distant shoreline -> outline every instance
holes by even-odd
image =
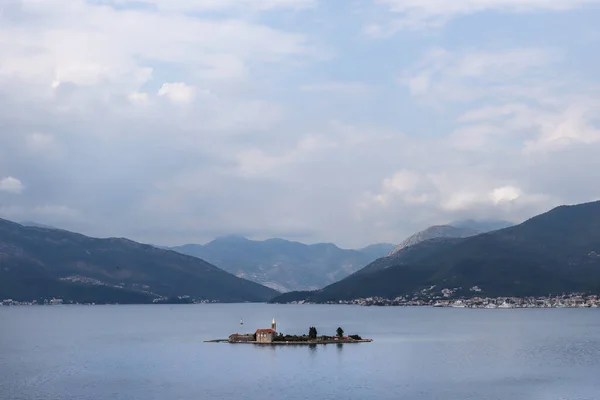
[[[600,308],[600,296],[594,294],[570,293],[556,296],[526,296],[522,297],[510,296],[487,297],[483,296],[444,298],[425,298],[419,299],[403,297],[391,298],[380,297],[376,296],[349,300],[321,301],[306,300],[283,302],[274,302],[270,304],[319,304],[342,305],[375,306],[424,307],[475,308],[493,309],[532,308]]]
[[[570,293],[556,296],[541,296],[517,297],[511,296],[458,298],[408,299],[404,297],[390,298],[376,297],[360,298],[349,300],[326,301],[322,302],[308,300],[284,302],[235,302],[214,300],[197,302],[157,302],[153,303],[139,302],[77,302],[60,298],[45,299],[40,301],[25,301],[9,299],[0,299],[0,307],[21,306],[42,306],[75,305],[85,306],[92,305],[175,305],[212,304],[262,304],[285,305],[339,305],[389,307],[429,307],[452,308],[500,309],[543,308],[600,308],[600,296],[592,294]]]
[[[367,307],[382,307],[405,308],[455,308],[480,309],[581,309],[585,308],[589,309],[600,308],[599,304],[585,305],[516,305],[508,307],[473,305],[458,306],[452,305],[443,305],[425,304],[419,305],[413,304],[409,305],[405,304],[368,304],[346,303],[274,303],[263,302],[251,303],[246,302],[234,303],[229,302],[223,303],[214,302],[209,304],[216,305],[232,305],[253,304],[276,305],[301,306],[307,305],[326,306],[344,306]],[[46,304],[14,303],[9,305],[0,303],[0,308],[21,307],[42,307],[91,306],[154,306],[158,305],[167,306],[180,306],[209,305],[206,303],[178,303],[163,303],[159,304],[145,303],[94,303],[96,304],[82,303]]]

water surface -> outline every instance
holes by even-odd
[[[470,399],[597,400],[600,395],[600,309],[554,309],[490,310],[305,305],[230,304],[225,305],[56,306],[48,307],[0,307],[0,400],[120,399],[124,400],[276,399]],[[204,343],[206,339],[226,338],[232,332],[243,332],[269,326],[273,317],[277,318],[278,330],[287,333],[307,332],[309,326],[316,326],[320,334],[334,334],[339,325],[349,334],[357,333],[375,340],[371,343],[318,346],[259,346]]]

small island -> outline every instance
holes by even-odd
[[[240,334],[238,333],[231,334],[228,339],[208,340],[204,342],[217,342],[276,345],[303,345],[326,344],[359,343],[372,342],[372,339],[364,339],[358,335],[344,335],[344,330],[340,327],[337,328],[335,336],[319,335],[315,327],[309,327],[308,334],[298,335],[285,335],[282,333],[278,333],[275,318],[271,324],[271,328],[259,328],[253,333]]]

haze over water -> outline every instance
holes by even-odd
[[[0,400],[119,399],[143,400],[250,399],[268,398],[287,399],[476,399],[595,400],[600,392],[600,311],[596,309],[554,309],[490,310],[302,305],[229,304],[217,305],[0,307]],[[277,319],[278,329],[284,333],[306,333],[309,326],[316,326],[320,334],[333,334],[339,325],[349,334],[357,333],[375,340],[370,344],[283,347],[203,343],[207,339],[224,338],[234,332],[250,332],[259,327],[268,327],[273,316]]]

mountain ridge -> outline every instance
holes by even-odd
[[[469,219],[460,220],[447,224],[459,228],[468,228],[484,233],[497,230],[503,229],[515,225],[513,222],[502,220],[485,219],[481,220]]]
[[[95,238],[63,230],[24,226],[15,222],[0,219],[0,279],[3,283],[0,287],[0,296],[26,300],[33,300],[22,296],[25,292],[28,296],[45,297],[54,296],[54,292],[81,302],[90,292],[105,293],[110,302],[116,296],[130,302],[148,302],[159,297],[169,297],[188,296],[200,299],[226,302],[235,301],[265,301],[277,293],[271,289],[236,277],[198,258],[140,243],[124,238]],[[98,300],[101,296],[91,296]]]
[[[443,238],[447,237],[454,238],[461,238],[478,235],[482,232],[469,228],[460,228],[450,225],[434,225],[416,233],[410,236],[394,248],[388,255],[392,255],[406,248],[427,240],[435,238]]]
[[[229,272],[281,291],[321,288],[347,276],[388,252],[393,245],[389,244],[376,244],[357,250],[343,249],[332,243],[321,243],[309,244],[277,238],[262,240],[252,240],[238,235],[227,235],[215,239],[203,245],[193,244],[171,247],[172,250],[204,259]]]
[[[490,232],[464,238],[428,240],[403,249],[400,253],[377,260],[351,276],[317,291],[282,295],[271,301],[282,302],[299,300],[322,301],[331,301],[374,296],[390,297],[419,295],[442,296],[442,290],[447,289],[455,296],[530,296],[564,292],[600,292],[600,201],[569,206],[560,206],[529,219],[521,224]]]

